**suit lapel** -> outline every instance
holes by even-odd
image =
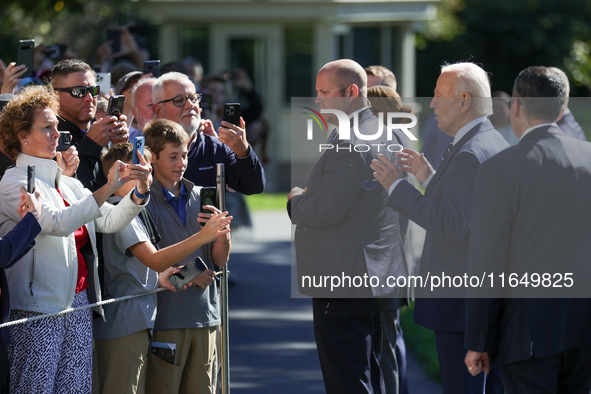
[[[487,119],[484,121],[476,125],[453,146],[451,150],[449,155],[443,160],[437,171],[430,182],[425,192],[425,196],[428,197],[432,192],[436,184],[440,180],[444,173],[448,165],[452,160],[456,154],[466,142],[479,132],[491,129],[493,129],[492,123]]]

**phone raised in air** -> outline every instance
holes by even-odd
[[[111,41],[111,49],[113,54],[118,54],[121,50],[121,33],[119,29],[115,28],[111,28],[107,30],[107,41]]]
[[[107,113],[110,116],[115,116],[119,117],[123,114],[123,110],[125,99],[126,98],[122,95],[114,95],[116,96],[111,96],[109,99]]]
[[[135,136],[133,143],[132,160],[132,164],[140,164],[139,158],[138,158],[137,154],[138,150],[143,156],[144,154],[145,138],[142,136],[137,136],[136,138]]]
[[[144,66],[143,73],[146,74],[151,73],[153,78],[159,78],[160,76],[160,60],[149,60],[151,61],[146,61],[144,62]]]
[[[27,166],[27,192],[32,194],[33,192],[34,194],[35,186],[35,165],[31,165]]]
[[[203,213],[213,213],[209,210],[202,207],[205,205],[209,205],[214,206],[219,209],[219,205],[217,195],[217,187],[202,187],[200,191],[200,211]],[[205,226],[205,223],[200,223],[201,226]]]
[[[22,78],[33,77],[33,63],[35,42],[32,38],[28,40],[19,40],[17,51],[17,58],[16,65],[18,66],[24,64],[27,68],[26,72],[19,77]]]
[[[240,124],[241,108],[239,103],[226,103],[224,105],[223,120],[228,122],[234,125],[239,126]]]

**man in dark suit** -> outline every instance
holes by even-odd
[[[338,120],[324,114],[329,122],[337,124],[352,135],[346,139],[335,129],[327,143],[335,148],[325,150],[313,169],[306,188],[294,187],[288,195],[288,207],[292,221],[296,225],[295,244],[300,292],[313,297],[314,332],[327,393],[382,393],[384,389],[379,367],[379,338],[381,333],[378,297],[394,295],[395,289],[386,285],[386,277],[391,276],[407,275],[406,263],[403,251],[397,213],[386,208],[383,204],[386,194],[382,188],[363,187],[373,179],[370,164],[377,154],[377,144],[389,145],[385,135],[371,142],[372,149],[355,149],[363,141],[355,134],[351,125],[357,118],[359,131],[365,135],[375,134],[380,122],[372,113],[366,99],[367,77],[362,67],[354,61],[344,59],[328,63],[318,73],[316,87],[318,94],[316,101],[321,110],[340,110],[343,116]],[[325,287],[311,287],[304,282],[304,277],[323,278],[372,278],[359,286],[344,283],[333,289]]]
[[[564,289],[560,296],[574,296],[573,289],[588,288],[591,223],[591,205],[588,200],[591,193],[591,144],[564,135],[555,123],[560,117],[567,97],[565,84],[554,70],[543,67],[530,67],[521,72],[514,83],[511,113],[512,128],[520,140],[518,144],[502,152],[481,166],[475,188],[470,239],[470,274],[487,270],[496,274],[503,270],[505,277],[517,272],[521,281],[522,273],[551,274],[553,284],[557,279],[554,273],[576,272],[571,276],[575,286],[567,289],[568,281],[558,281],[562,288],[540,287],[541,293],[526,293],[533,290],[522,282],[498,298],[468,299],[467,306],[465,347],[469,350],[465,362],[472,375],[488,370],[490,365],[502,365],[502,375],[507,393],[589,393],[591,374],[591,300],[587,298],[520,298],[516,297],[551,296]]]
[[[568,99],[570,91],[570,87],[568,78],[566,74],[561,69],[554,67],[550,68],[559,74],[563,80],[565,84],[566,88],[566,93],[567,101],[565,104],[564,111],[560,119],[556,123],[563,133],[567,135],[581,140],[586,141],[586,137],[583,130],[568,107]]]
[[[439,128],[453,138],[436,173],[423,155],[407,148],[397,155],[405,160],[399,161],[405,171],[413,173],[426,188],[424,196],[408,182],[400,178],[393,163],[382,156],[371,164],[375,177],[389,192],[387,206],[407,216],[411,220],[427,230],[419,271],[423,278],[432,275],[461,275],[466,272],[468,261],[468,237],[473,187],[478,169],[483,162],[509,146],[486,117],[492,113],[492,106],[489,80],[485,71],[471,62],[444,66],[436,84],[435,95],[430,105],[434,110]],[[443,293],[429,294],[418,288],[414,314],[416,323],[435,331],[438,356],[441,370],[444,393],[483,393],[485,385],[482,375],[476,380],[468,374],[463,363],[465,352],[463,347],[464,337],[465,305],[464,290],[454,291],[448,287]],[[498,375],[487,377],[486,392],[502,392],[502,385]],[[440,298],[444,295],[458,298]]]

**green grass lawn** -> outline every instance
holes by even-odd
[[[414,301],[410,307],[405,307],[400,310],[400,320],[403,331],[404,338],[407,349],[411,351],[423,367],[425,372],[428,377],[438,382],[441,382],[441,375],[438,362],[436,348],[435,339],[433,331],[417,325],[414,322]]]
[[[273,210],[286,210],[287,198],[287,193],[263,193],[254,195],[245,196],[246,202],[250,211]]]

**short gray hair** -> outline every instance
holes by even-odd
[[[132,93],[132,107],[135,108],[136,106],[136,93],[139,87],[144,85],[148,83],[155,83],[157,80],[157,78],[150,77],[150,78],[143,79],[133,88]]]
[[[456,92],[454,96],[460,97],[462,93],[468,93],[471,97],[478,98],[474,103],[474,110],[477,115],[484,116],[489,116],[493,113],[491,96],[490,81],[488,74],[482,68],[475,64],[470,62],[462,62],[453,64],[444,64],[441,68],[441,72],[457,72],[457,77],[455,83]]]
[[[195,86],[188,76],[182,73],[178,72],[170,72],[160,76],[156,81],[152,89],[152,97],[154,105],[165,99],[164,94],[164,83],[174,81],[182,84],[183,83],[187,82]]]

